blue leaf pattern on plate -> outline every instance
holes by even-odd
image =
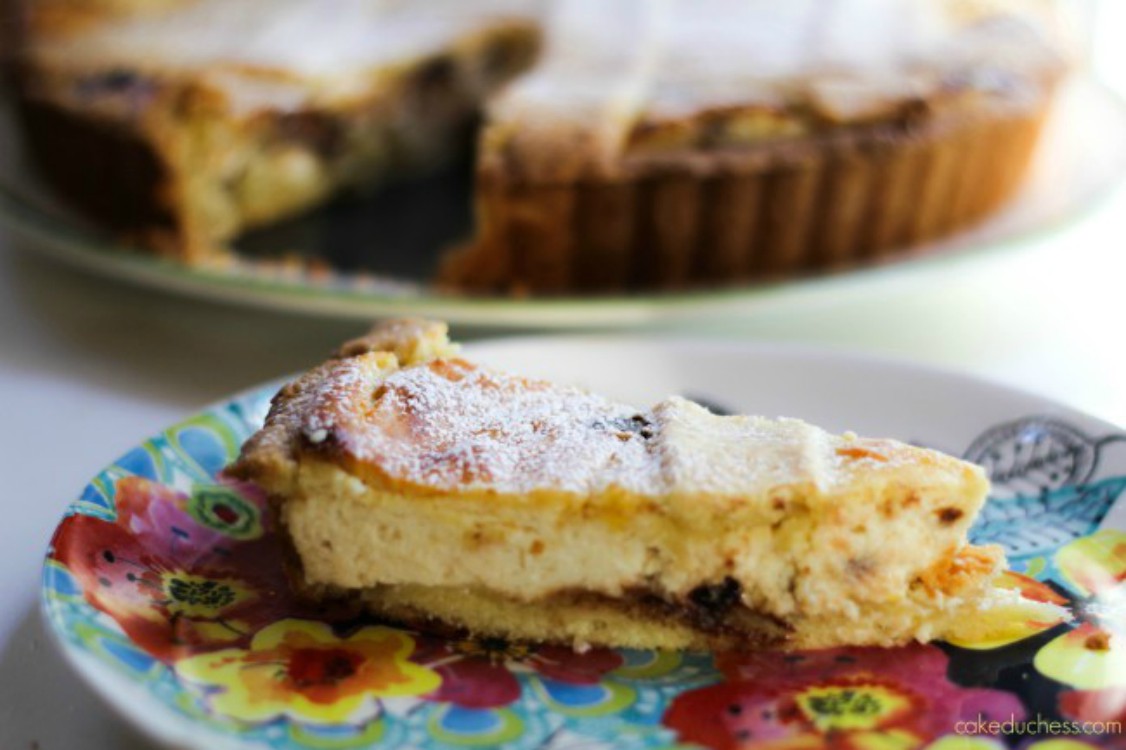
[[[1001,544],[1012,559],[1045,554],[1070,541],[1094,532],[1126,488],[1126,477],[1114,477],[1086,485],[1069,486],[1032,496],[1018,496],[1010,498],[993,498],[984,507],[970,532],[970,539],[977,544]]]

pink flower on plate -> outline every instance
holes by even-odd
[[[1126,688],[1107,688],[1100,690],[1079,690],[1063,692],[1059,698],[1059,706],[1061,714],[1072,719],[1080,721],[1108,723],[1115,722],[1120,726],[1126,727]],[[1126,745],[1126,734],[1121,737],[1121,744]]]
[[[718,665],[727,679],[724,683],[683,693],[673,700],[662,722],[678,732],[680,741],[722,750],[751,747],[790,748],[832,748],[836,750],[915,749],[951,732],[960,720],[1024,718],[1024,708],[1016,697],[1001,691],[956,686],[946,678],[948,656],[937,647],[918,644],[898,649],[846,648],[798,653],[770,653],[717,656]]]
[[[113,618],[134,643],[156,658],[167,662],[199,651],[230,646],[246,641],[258,628],[301,610],[290,595],[276,538],[266,532],[263,500],[245,486],[221,485],[199,488],[190,496],[140,477],[130,476],[117,480],[115,498],[117,516],[114,522],[75,513],[63,521],[53,541],[53,555],[80,584],[87,602]]]
[[[432,700],[452,703],[465,708],[484,709],[507,706],[520,698],[521,686],[517,674],[531,674],[571,685],[593,685],[599,683],[605,675],[623,664],[621,655],[606,649],[593,649],[581,654],[568,647],[512,643],[500,638],[478,638],[450,639],[427,638],[419,643],[419,649],[414,660],[437,671],[442,677],[442,685],[426,697]]]

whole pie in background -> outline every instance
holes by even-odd
[[[1018,189],[1066,65],[1060,12],[1050,0],[542,0],[160,0],[16,0],[22,4],[17,75],[30,144],[46,178],[70,201],[140,246],[195,264],[221,258],[236,235],[318,206],[344,189],[413,174],[468,150],[463,135],[479,117],[476,181],[477,233],[446,255],[437,282],[461,290],[544,293],[712,287],[866,263],[952,232],[996,211]]]

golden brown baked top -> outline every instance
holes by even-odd
[[[671,152],[706,151],[792,139],[828,129],[880,122],[908,122],[981,107],[1028,107],[1039,103],[1064,65],[1057,13],[1050,0],[619,0],[557,0],[548,6],[546,52],[538,67],[491,103],[485,141],[498,169],[510,178],[537,181],[568,181],[583,176],[613,176],[629,169],[621,158],[645,161]]]
[[[265,428],[246,445],[236,470],[281,495],[303,459],[333,462],[372,486],[418,493],[530,497],[542,492],[583,498],[626,495],[636,498],[707,497],[699,503],[770,504],[772,492],[799,492],[813,506],[864,485],[878,489],[883,483],[902,482],[923,486],[978,487],[984,496],[985,480],[979,468],[935,452],[892,441],[833,435],[798,420],[718,415],[676,396],[644,411],[576,388],[494,372],[452,356],[442,326],[415,321],[377,330],[371,337],[345,346],[340,356],[285,387],[276,397]]]

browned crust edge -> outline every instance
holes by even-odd
[[[495,89],[531,64],[543,43],[535,26],[518,19],[499,19],[482,37],[479,55],[451,74],[452,48],[423,59],[386,90],[378,87],[367,95],[329,109],[311,102],[293,111],[264,109],[250,115],[233,113],[224,95],[207,85],[205,77],[139,72],[110,67],[80,67],[38,60],[35,44],[39,39],[65,38],[69,29],[95,22],[91,18],[69,19],[63,20],[29,18],[0,33],[0,44],[11,38],[7,49],[0,48],[0,70],[8,80],[19,109],[29,154],[47,185],[69,204],[128,246],[194,264],[225,258],[230,251],[229,242],[247,230],[313,209],[329,198],[309,199],[297,207],[280,207],[271,218],[239,215],[234,225],[217,228],[204,198],[196,200],[186,190],[188,171],[214,169],[223,162],[223,145],[213,147],[203,133],[222,133],[215,141],[303,145],[329,168],[332,195],[358,184],[376,183],[394,174],[414,175],[450,158],[458,145],[468,148],[468,128],[476,116],[483,90]],[[348,132],[380,132],[390,145],[379,158],[349,163],[340,159]],[[402,124],[401,108],[410,108],[431,133],[432,149],[415,142],[418,133]],[[286,71],[254,70],[253,75],[287,81]],[[113,20],[113,7],[92,14],[98,21]],[[224,190],[231,176],[215,172],[216,184]],[[20,8],[23,0],[0,0]]]
[[[39,168],[39,174],[53,191],[81,212],[130,244],[141,243],[163,254],[179,246],[182,232],[181,218],[164,199],[172,179],[170,167],[154,146],[137,132],[108,121],[77,115],[72,110],[24,97],[19,102],[18,110],[30,156]]]
[[[692,631],[694,638],[688,650],[733,651],[786,650],[790,628],[786,625],[743,608],[744,620],[759,623],[754,627],[702,627],[696,624],[692,609],[679,603],[670,602],[653,595],[628,595],[617,599],[589,592],[570,595],[562,594],[540,602],[545,607],[589,604],[618,610],[629,616],[685,626]],[[490,632],[475,630],[460,623],[445,620],[423,611],[397,608],[392,612],[381,611],[376,605],[362,603],[362,593],[351,595],[352,606],[382,620],[413,630],[446,637],[495,637],[514,642],[530,641],[508,632]],[[609,648],[621,647],[620,643],[594,640],[582,645]],[[571,640],[558,639],[534,642],[568,646],[575,646]]]
[[[330,417],[346,410],[347,404],[340,402],[363,391],[364,384],[356,381],[356,369],[348,360],[373,354],[387,370],[414,364],[455,353],[457,347],[449,342],[446,323],[417,318],[403,318],[376,324],[367,334],[342,344],[327,361],[282,387],[274,397],[263,427],[243,445],[237,460],[226,469],[232,477],[261,484],[273,496],[283,495],[303,454],[325,455],[326,441],[318,445],[312,443],[305,432],[311,418],[331,412]]]
[[[565,184],[534,184],[511,179],[496,165],[479,173],[477,188],[478,236],[446,257],[439,279],[444,286],[460,290],[555,294],[576,291],[616,291],[641,288],[676,289],[785,278],[821,270],[846,268],[881,261],[970,225],[998,209],[1019,189],[1052,102],[1048,96],[1036,107],[995,110],[911,127],[881,125],[746,149],[639,160],[622,177]]]

